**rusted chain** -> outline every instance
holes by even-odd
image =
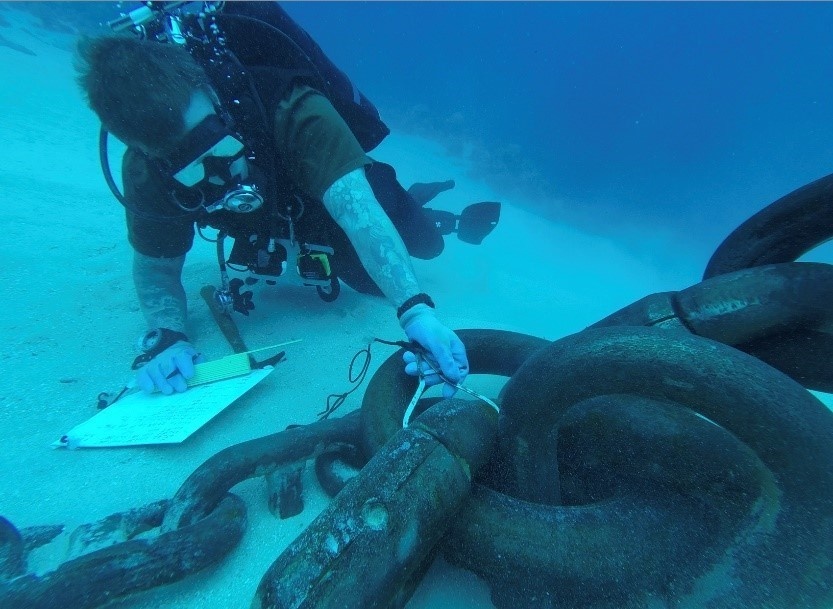
[[[833,266],[821,263],[792,262],[761,266],[720,275],[680,291],[652,294],[633,303],[594,324],[590,328],[627,325],[680,329],[730,345],[756,356],[800,382],[807,388],[823,391],[833,391],[833,367],[826,364],[833,359],[833,336],[828,333],[833,326]]]
[[[350,478],[367,463],[367,459],[356,444],[336,443],[325,448],[315,459],[315,469],[316,477],[323,490],[331,497],[336,496],[342,489]],[[345,468],[349,468],[349,473],[346,477],[343,471],[339,471]]]
[[[401,362],[403,350],[399,350],[382,363],[370,381],[362,401],[361,416],[362,445],[366,455],[374,455],[396,433],[401,429],[404,411],[416,388],[417,379],[404,373]],[[463,329],[456,332],[466,346],[471,370],[476,374],[491,374],[509,377],[534,353],[549,344],[548,340],[519,333],[488,329],[478,330]]]
[[[290,463],[313,457],[326,446],[334,442],[359,443],[359,412],[337,419],[321,421],[308,426],[294,428],[227,448],[207,460],[188,477],[173,498],[110,516],[96,523],[79,527],[70,539],[71,551],[82,555],[63,563],[56,570],[41,576],[19,573],[0,583],[0,609],[52,609],[59,606],[90,609],[135,592],[176,581],[217,561],[238,543],[246,527],[245,504],[228,490],[245,479],[266,474]],[[135,536],[160,526],[160,535],[139,539]],[[123,536],[124,540],[113,543],[113,533]],[[98,546],[94,551],[83,551]]]
[[[833,173],[804,186],[782,197],[751,217],[731,233],[718,247],[708,263],[704,275],[704,279],[757,266],[795,261],[803,254],[833,237]]]
[[[725,451],[706,435],[701,439],[705,452],[680,450],[676,462],[661,459],[669,447],[658,442],[656,458],[643,451],[642,476],[632,476],[602,501],[550,507],[574,525],[576,515],[595,511],[600,517],[593,530],[571,525],[545,533],[553,544],[553,556],[578,556],[582,553],[560,554],[565,547],[592,550],[599,539],[622,539],[594,557],[594,570],[583,577],[584,593],[570,601],[576,606],[590,606],[595,598],[593,591],[619,585],[628,603],[643,602],[651,595],[670,604],[717,607],[829,607],[833,594],[828,584],[833,568],[833,414],[801,386],[759,360],[716,342],[687,334],[648,328],[604,328],[584,331],[555,342],[528,361],[509,382],[504,393],[500,465],[514,473],[513,491],[523,500],[545,505],[561,491],[549,482],[559,478],[560,446],[555,442],[562,416],[584,400],[621,393],[671,403],[707,418],[753,451],[763,468],[759,472],[751,460],[725,458],[726,467],[692,476],[709,463],[710,447]],[[653,514],[643,528],[617,527],[617,513],[634,493],[645,501],[641,514]],[[576,572],[566,563],[562,572],[550,573],[544,592],[561,599],[558,581],[575,590]],[[701,527],[674,527],[678,517],[692,513],[692,497],[703,512]],[[671,428],[645,424],[644,432],[662,440]],[[653,505],[653,490],[664,488],[672,505]],[[501,529],[497,547],[519,547],[518,541],[506,539]],[[725,514],[728,505],[738,522],[722,523],[715,516]],[[597,416],[588,418],[584,425],[604,426]],[[704,564],[702,558],[710,548],[715,562]],[[628,470],[617,468],[610,474],[628,478]],[[640,544],[638,556],[628,546],[630,541]],[[688,485],[674,486],[672,480],[692,480]],[[656,469],[675,467],[666,471],[657,479]],[[535,581],[524,581],[525,586],[535,588]],[[676,533],[657,535],[662,529]],[[629,450],[625,442],[618,450]]]
[[[0,583],[0,609],[54,609],[58,607],[70,607],[74,609],[92,609],[132,593],[177,581],[214,563],[227,554],[240,541],[246,526],[246,505],[235,495],[227,494],[212,511],[199,521],[165,533],[147,538],[134,538],[87,553],[63,563],[55,570],[43,575],[27,574]],[[154,503],[146,512],[145,525],[160,526],[168,501]]]
[[[463,331],[474,374],[501,369],[504,362],[530,359],[511,377],[502,401],[501,459],[490,464],[447,534],[442,547],[447,558],[489,580],[498,607],[636,607],[651,602],[721,607],[827,608],[833,597],[825,583],[833,578],[833,414],[794,381],[763,363],[728,346],[684,333],[647,328],[606,328],[587,330],[542,348],[534,355],[513,349],[495,331]],[[397,396],[385,406],[371,403],[365,415],[365,445],[375,445],[405,408],[407,390],[396,389],[402,377],[393,357],[381,367],[368,390],[369,399]]]
[[[434,547],[468,495],[473,475],[490,456],[497,431],[497,412],[485,403],[459,400],[446,400],[430,408],[398,433],[380,450],[335,498],[330,504],[273,563],[261,580],[252,606],[264,609],[360,609],[391,606],[415,575],[421,575]]]
[[[360,413],[354,412],[338,419],[326,419],[234,445],[215,454],[198,467],[185,481],[174,496],[166,513],[162,527],[163,531],[173,530],[196,521],[213,508],[226,492],[235,485],[251,477],[264,475],[290,463],[315,457],[326,446],[335,442],[357,443],[359,436]]]

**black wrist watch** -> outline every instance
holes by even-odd
[[[418,304],[425,304],[431,308],[435,308],[435,304],[429,295],[424,293],[419,293],[406,300],[397,310],[397,318],[401,319],[405,312],[409,309]]]
[[[143,352],[133,362],[132,368],[135,369],[148,362],[165,350],[179,341],[188,341],[187,337],[184,333],[161,327],[150,330],[139,338],[138,344],[139,350]]]

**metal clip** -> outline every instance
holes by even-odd
[[[417,370],[419,371],[419,383],[415,392],[405,411],[403,418],[403,428],[408,427],[413,412],[419,400],[427,388],[424,375],[421,364],[423,362],[446,383],[471,396],[482,401],[495,409],[496,412],[500,412],[499,406],[492,400],[466,387],[460,383],[456,383],[449,380],[438,368],[428,355],[423,349],[414,349],[414,353],[416,357]]]

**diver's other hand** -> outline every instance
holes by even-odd
[[[402,316],[400,322],[407,337],[421,346],[427,351],[427,355],[448,380],[457,384],[464,382],[469,370],[465,346],[456,334],[439,321],[430,307],[424,304],[418,304],[408,309]],[[419,370],[417,364],[417,356],[408,350],[403,356],[406,374],[415,376],[422,373],[427,386],[432,386],[444,381],[433,372],[427,362],[421,361]],[[442,391],[444,398],[451,398],[457,390],[455,386],[445,382]]]
[[[157,389],[166,396],[176,392],[183,392],[188,388],[186,381],[194,376],[195,370],[194,366],[201,358],[192,344],[185,341],[178,341],[160,353],[136,372],[136,384],[144,391],[150,393]]]

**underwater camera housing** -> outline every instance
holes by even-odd
[[[316,288],[320,298],[328,303],[335,300],[340,292],[340,284],[330,265],[330,258],[335,251],[329,246],[294,242],[287,239],[273,239],[254,236],[250,239],[236,238],[227,262],[230,269],[248,274],[245,280],[246,285],[254,285],[262,277],[267,284],[274,285],[277,278],[281,277],[299,285]],[[287,273],[289,260],[294,260],[296,273]]]

